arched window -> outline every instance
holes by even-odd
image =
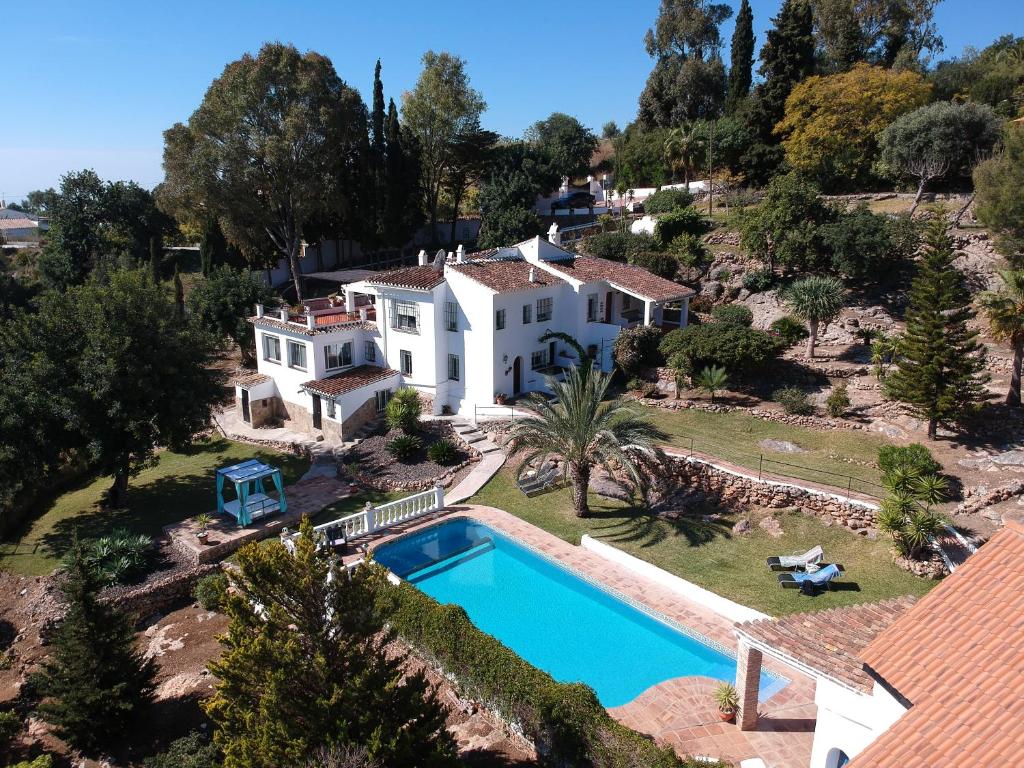
[[[850,758],[845,752],[838,748],[832,748],[827,755],[825,764],[825,768],[843,768],[850,762]]]

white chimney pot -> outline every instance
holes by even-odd
[[[260,318],[264,317],[264,305],[261,303],[256,303],[256,316]]]
[[[425,250],[421,249],[418,255],[418,266],[426,266],[428,262],[427,254]]]

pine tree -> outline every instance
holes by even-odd
[[[733,114],[741,101],[748,96],[752,80],[752,68],[755,43],[752,11],[748,0],[742,0],[741,6],[736,21],[731,43],[731,54],[725,110],[727,114]]]
[[[947,425],[959,420],[986,399],[984,364],[985,350],[968,324],[975,316],[963,275],[952,265],[954,254],[952,243],[945,231],[945,222],[938,218],[929,228],[925,239],[926,247],[912,285],[901,354],[896,369],[886,377],[886,391],[889,396],[908,404],[918,416],[928,422],[928,436],[934,440],[939,423]]]
[[[347,575],[330,553],[318,548],[310,522],[305,518],[292,555],[280,543],[242,548],[238,556],[239,574],[231,579],[237,592],[228,598],[226,609],[230,622],[221,659],[210,666],[218,681],[214,695],[203,706],[216,724],[214,738],[225,754],[224,768],[272,768],[303,765],[322,748],[365,747],[368,760],[381,768],[457,766],[455,745],[445,728],[445,710],[421,673],[404,676],[404,655],[386,647],[389,639],[372,607],[378,570],[368,566]]]
[[[750,117],[750,123],[757,137],[766,143],[777,143],[773,133],[775,125],[784,117],[786,99],[794,86],[813,72],[815,45],[813,30],[813,12],[807,0],[786,0],[768,33],[760,55],[762,63],[759,69],[764,81],[757,89]]]
[[[52,653],[35,677],[36,688],[44,698],[38,709],[40,717],[55,726],[58,734],[75,748],[91,751],[111,746],[121,739],[130,720],[151,701],[156,668],[151,658],[147,660],[135,649],[133,628],[127,618],[108,605],[97,600],[101,585],[97,576],[87,565],[83,549],[75,539],[65,582],[61,588],[69,608],[54,640]]]

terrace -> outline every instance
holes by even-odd
[[[305,300],[301,308],[285,307],[275,311],[268,311],[261,305],[257,305],[256,321],[307,333],[322,331],[332,328],[355,323],[376,321],[376,309],[371,296],[347,292],[344,297],[335,296]]]

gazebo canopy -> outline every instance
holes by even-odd
[[[221,468],[216,471],[217,500],[217,512],[234,515],[240,525],[249,525],[253,519],[287,509],[280,469],[254,459],[245,462]],[[224,497],[225,481],[234,485],[237,499],[225,502]],[[265,493],[264,482],[265,478],[271,478],[279,498],[274,499]]]

